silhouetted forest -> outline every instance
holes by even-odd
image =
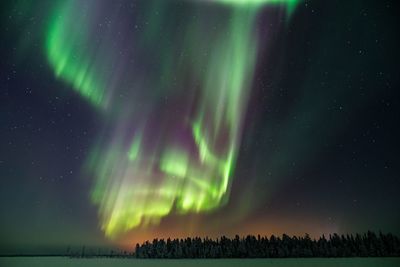
[[[258,235],[257,237],[250,235],[241,239],[237,234],[233,240],[224,236],[216,240],[205,238],[167,239],[154,239],[153,242],[146,242],[142,244],[137,244],[133,255],[137,258],[169,258],[173,259],[180,258],[288,258],[311,257],[385,257],[400,256],[400,238],[391,234],[374,233],[370,231],[364,234],[346,235],[333,234],[327,237],[323,236],[317,239],[313,239],[307,234],[303,237],[290,236],[286,235],[279,237],[273,235],[269,238]]]

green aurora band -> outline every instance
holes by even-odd
[[[257,13],[266,5],[285,5],[290,15],[300,0],[206,0],[209,7],[215,5],[224,11],[220,28],[216,33],[210,34],[207,27],[198,21],[184,25],[183,36],[179,54],[171,46],[160,51],[152,50],[162,59],[151,78],[142,78],[140,73],[129,73],[140,81],[132,81],[107,70],[107,66],[117,66],[121,59],[112,48],[100,42],[95,53],[89,44],[94,37],[92,30],[97,24],[96,16],[82,11],[83,16],[73,16],[80,5],[79,1],[66,1],[57,6],[49,24],[45,45],[48,60],[57,78],[63,80],[97,109],[101,110],[111,134],[100,135],[85,165],[85,174],[95,177],[91,198],[92,202],[98,206],[102,229],[107,237],[113,239],[135,228],[158,224],[165,217],[174,212],[180,214],[208,212],[220,207],[227,202],[243,129],[243,122],[256,63],[258,44],[255,28]],[[192,94],[191,100],[184,104],[184,114],[160,114],[157,129],[158,134],[150,133],[154,129],[149,129],[149,114],[156,111],[161,99],[176,94],[182,94],[182,90],[176,88],[183,88],[188,76],[194,89],[183,94]],[[139,92],[145,83],[147,88],[170,88],[151,98],[152,103],[140,111],[134,106],[140,102],[134,99],[141,93],[130,93],[127,100],[119,101],[118,94],[121,80],[131,82],[131,91]],[[143,50],[157,43],[157,34],[150,26],[137,37],[136,50]],[[154,1],[158,10],[166,9],[166,3]],[[165,116],[172,117],[176,123],[163,122]],[[159,19],[151,25],[160,25],[164,22]],[[183,138],[177,131],[189,133]],[[70,16],[78,18],[71,23]],[[177,72],[187,74],[176,77]],[[201,57],[199,51],[206,51]],[[183,52],[186,57],[179,57]]]
[[[47,36],[46,45],[47,54],[50,65],[53,67],[56,77],[66,81],[78,92],[96,106],[101,106],[103,101],[104,87],[103,83],[99,80],[100,78],[96,73],[97,70],[91,67],[96,64],[86,59],[85,54],[88,52],[81,48],[84,45],[86,29],[85,28],[87,25],[84,20],[76,21],[83,29],[77,30],[75,24],[70,23],[67,17],[71,15],[72,10],[72,6],[63,5],[55,13],[50,24]]]

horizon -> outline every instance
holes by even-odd
[[[336,235],[340,237],[348,237],[346,236],[354,237],[358,235],[362,237],[370,233],[377,235],[394,235],[391,233],[377,232],[369,230],[365,232],[349,233],[341,233],[343,234],[336,233],[322,234],[318,236],[313,236],[306,233],[302,235],[289,235],[284,233],[278,234],[263,235],[259,234],[236,235],[228,236],[222,235],[217,237],[201,236],[170,237],[164,238],[160,238],[154,237],[153,239],[145,240],[132,244],[129,246],[121,246],[117,247],[113,246],[92,246],[84,244],[79,245],[75,244],[72,244],[56,248],[53,246],[47,246],[47,249],[42,249],[40,246],[33,250],[12,251],[12,250],[6,253],[0,250],[0,257],[14,257],[45,256],[69,256],[76,253],[81,254],[83,249],[86,256],[110,256],[110,253],[115,253],[116,256],[120,255],[124,255],[124,253],[135,253],[135,245],[142,245],[148,242],[151,243],[155,240],[162,241],[170,240],[170,241],[200,238],[202,240],[206,240],[219,241],[224,238],[232,240],[238,237],[241,241],[248,237],[263,238],[269,239],[273,238],[282,239],[282,237],[287,236],[290,238],[304,238],[309,237],[312,241],[316,240],[317,241],[324,238],[328,240],[332,237]],[[395,237],[400,238],[399,236],[395,235]]]

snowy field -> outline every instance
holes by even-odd
[[[307,267],[363,267],[400,267],[400,258],[361,258],[321,259],[238,259],[196,260],[151,260],[129,259],[111,259],[107,258],[89,259],[73,259],[61,257],[0,257],[0,267],[101,267],[105,266],[118,267],[181,267],[189,267],[193,266],[198,267],[237,267],[249,267],[253,266],[260,267]]]

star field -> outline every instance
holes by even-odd
[[[36,5],[25,1],[1,4],[0,136],[0,212],[1,216],[0,253],[64,251],[67,246],[131,246],[136,242],[156,237],[213,236],[243,234],[301,234],[344,233],[370,230],[399,233],[399,139],[398,40],[396,5],[389,1],[354,1],[350,4],[310,1],[254,1],[247,5],[240,1],[120,1],[114,5],[105,0],[96,4],[89,1],[44,1]]]

